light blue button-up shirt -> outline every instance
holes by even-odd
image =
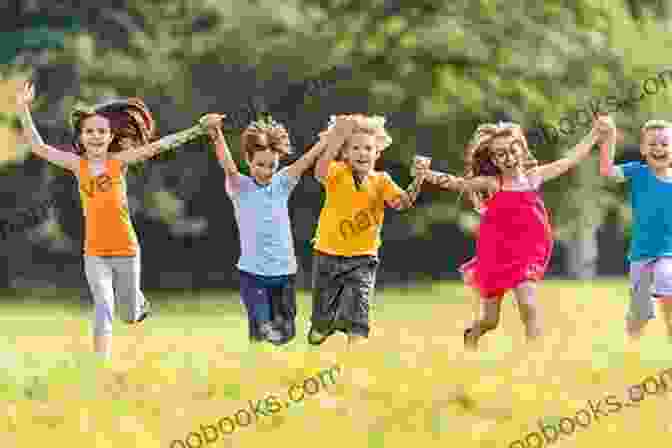
[[[238,269],[253,274],[264,276],[294,275],[297,270],[297,265],[288,207],[289,196],[298,183],[299,178],[287,175],[286,168],[273,175],[270,185],[260,185],[251,177],[240,174],[239,190],[233,192],[228,183],[226,190],[233,203],[240,236],[241,254],[237,265]]]

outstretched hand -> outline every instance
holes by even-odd
[[[199,124],[209,131],[213,131],[217,129],[221,126],[222,120],[227,116],[224,114],[209,113],[205,115],[199,119]]]
[[[18,89],[17,96],[17,106],[22,109],[23,108],[31,105],[34,100],[35,96],[35,89],[33,81],[27,81]]]
[[[616,127],[614,122],[612,118],[608,115],[604,114],[595,117],[593,124],[593,132],[595,132],[598,137],[600,141],[604,142],[613,141],[616,136]]]

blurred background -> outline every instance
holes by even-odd
[[[32,156],[18,136],[14,94],[22,79],[36,79],[38,99],[33,110],[37,125],[48,144],[70,143],[66,114],[76,101],[96,102],[114,96],[144,97],[158,122],[161,136],[189,127],[205,112],[227,112],[226,136],[237,158],[239,129],[256,114],[268,112],[289,127],[297,158],[311,145],[332,114],[358,112],[386,115],[394,142],[379,163],[404,188],[410,181],[409,164],[414,153],[433,156],[433,168],[462,174],[464,146],[479,122],[510,119],[526,126],[533,151],[541,162],[553,161],[573,146],[589,129],[583,126],[556,141],[542,137],[538,123],[556,126],[563,117],[575,122],[578,110],[603,97],[631,98],[649,77],[647,96],[613,115],[623,134],[618,160],[637,160],[638,128],[647,118],[669,118],[672,76],[661,76],[672,44],[670,2],[662,1],[577,0],[573,1],[403,0],[109,0],[105,2],[70,0],[4,0],[0,17],[0,186],[1,220],[51,199],[55,204],[46,220],[0,241],[0,288],[79,288],[88,297],[82,266],[82,212],[73,176]],[[202,140],[147,162],[142,170],[128,175],[133,218],[142,246],[144,289],[236,288],[239,244],[232,206],[224,191],[224,176],[209,142]],[[629,214],[623,185],[609,186],[599,176],[596,155],[569,174],[544,186],[543,193],[558,239],[549,276],[580,279],[625,275]],[[422,280],[456,279],[458,266],[473,254],[473,228],[477,221],[467,202],[451,192],[425,191],[416,209],[404,214],[388,211],[384,227],[380,287]],[[312,239],[323,198],[320,186],[307,174],[290,200],[301,285],[309,287]]]

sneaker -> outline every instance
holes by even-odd
[[[145,299],[145,301],[138,318],[136,319],[135,323],[139,323],[143,321],[152,314],[151,307],[151,303],[149,300]]]
[[[266,340],[272,343],[279,343],[283,341],[283,336],[278,330],[274,328],[271,322],[265,322],[260,325],[260,332]]]

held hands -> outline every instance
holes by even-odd
[[[205,115],[199,119],[199,123],[203,129],[204,129],[212,136],[216,135],[217,132],[221,125],[222,121],[226,116],[225,114],[210,113]]]
[[[598,142],[614,142],[616,138],[616,128],[615,124],[613,120],[610,116],[605,114],[606,115],[600,115],[596,117],[593,123],[593,128],[591,132],[598,140]]]
[[[340,115],[335,118],[335,125],[331,132],[333,132],[341,136],[348,136],[352,134],[356,126],[356,121],[348,116]]]
[[[411,175],[421,182],[428,179],[430,175],[431,158],[426,157],[416,156],[414,159],[413,165],[411,171]]]
[[[35,96],[35,89],[33,81],[27,81],[17,90],[17,107],[20,109],[31,106],[34,100]]]

